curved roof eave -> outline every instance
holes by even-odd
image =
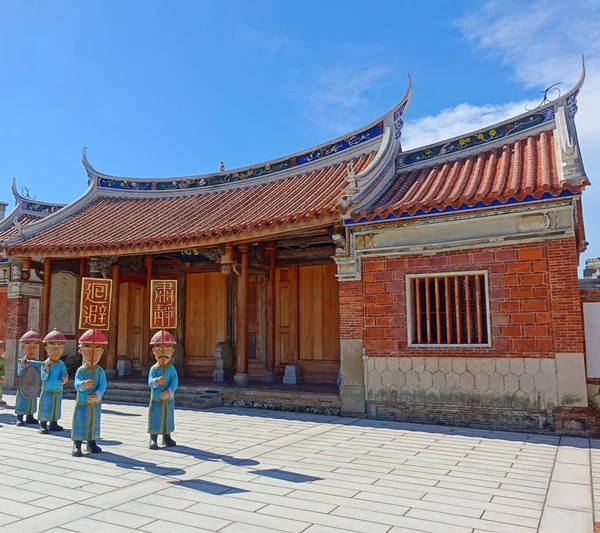
[[[289,174],[298,174],[299,167],[306,165],[301,172],[308,171],[318,166],[322,166],[329,163],[337,154],[344,154],[344,157],[353,156],[363,148],[362,143],[367,144],[369,140],[382,136],[386,127],[395,127],[399,138],[403,122],[404,112],[412,94],[412,81],[409,74],[406,92],[400,100],[392,109],[368,124],[327,142],[281,157],[259,163],[221,172],[186,176],[159,178],[127,177],[101,173],[92,166],[87,157],[87,151],[85,147],[82,156],[82,162],[92,186],[97,186],[98,180],[105,180],[116,183],[118,190],[124,190],[117,186],[123,183],[138,185],[142,184],[158,184],[160,188],[151,189],[127,188],[129,192],[145,190],[147,192],[159,191],[163,193],[169,190],[181,190],[162,188],[171,182],[184,182],[217,181],[225,177],[240,175],[240,179],[257,177],[264,176],[279,178]],[[380,126],[376,134],[369,136],[369,131]],[[236,180],[219,183],[231,184]],[[347,143],[338,150],[336,146]],[[365,139],[354,139],[362,135]],[[211,186],[202,184],[203,189]],[[285,164],[293,159],[293,164]],[[349,148],[349,153],[342,152]],[[301,157],[303,162],[297,162]],[[373,149],[371,144],[368,149]],[[257,169],[262,172],[257,173]]]
[[[484,132],[495,129],[499,129],[509,122],[514,122],[519,121],[535,113],[541,113],[550,108],[554,108],[564,103],[581,89],[586,77],[586,69],[584,57],[582,55],[582,70],[579,79],[572,88],[563,95],[536,108],[503,120],[491,125],[481,128],[450,138],[438,141],[406,151],[403,151],[400,157],[403,160],[407,158],[412,154],[422,151],[426,151],[439,146],[459,141],[464,138],[475,136]]]
[[[51,226],[60,221],[65,219],[74,214],[90,203],[96,197],[96,191],[91,185],[84,194],[71,203],[66,205],[60,204],[48,204],[46,205],[62,206],[52,214],[41,215],[39,220],[28,224],[22,228],[22,235],[11,237],[2,244],[7,245],[13,243],[28,237]],[[9,216],[15,214],[15,219],[18,211],[23,214],[22,204],[22,200],[19,200],[19,205]],[[31,212],[27,211],[28,215]]]
[[[562,112],[563,121],[567,111],[569,116],[569,128],[573,129],[570,133],[575,135],[574,116],[577,110],[576,97],[585,80],[586,74],[585,62],[582,56],[582,71],[579,79],[571,89],[554,100],[546,102],[537,108],[489,126],[465,134],[399,153],[397,157],[396,166],[392,179],[380,181],[376,190],[371,193],[363,195],[344,212],[344,219],[347,220],[371,211],[376,201],[387,189],[381,186],[384,181],[391,186],[396,175],[424,168],[435,167],[449,161],[470,157],[477,153],[482,153],[526,137],[543,130],[560,130],[562,125],[558,124]],[[577,183],[582,187],[588,182],[584,175]],[[562,167],[557,160],[560,175]],[[562,128],[567,135],[566,124]],[[561,156],[557,153],[559,160]]]

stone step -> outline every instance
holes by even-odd
[[[175,405],[179,407],[189,407],[203,409],[221,405],[222,401],[222,396],[220,391],[215,391],[211,394],[199,390],[181,392],[178,388],[175,398]],[[150,392],[148,386],[144,389],[130,389],[118,387],[112,387],[108,386],[106,391],[103,397],[103,401],[110,401],[128,403],[143,404],[148,405],[150,397]]]

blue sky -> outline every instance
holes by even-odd
[[[600,165],[600,157],[594,153],[599,142],[600,98],[600,1],[572,1],[567,11],[561,2],[404,2],[240,1],[225,2],[129,0],[31,2],[0,2],[0,199],[12,203],[10,184],[13,177],[41,201],[69,202],[83,194],[88,184],[80,160],[82,147],[87,146],[90,162],[101,172],[130,176],[170,176],[215,172],[221,159],[228,169],[280,156],[321,142],[367,123],[389,109],[405,93],[407,72],[413,76],[414,91],[404,132],[406,148],[453,136],[522,112],[526,104],[539,101],[543,87],[559,81],[564,91],[579,77],[580,55],[585,53],[590,73],[579,102],[578,124],[583,155],[589,177],[594,184]],[[600,196],[593,186],[584,194],[589,250],[585,257],[600,256],[600,244],[594,238],[600,228],[600,215],[593,212]]]

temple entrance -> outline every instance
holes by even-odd
[[[186,280],[185,315],[184,367],[186,376],[211,379],[214,368],[214,352],[217,342],[227,342],[227,277],[220,272],[192,273],[187,275]]]
[[[339,289],[336,277],[336,265],[301,266],[295,265],[276,269],[276,369],[278,375],[282,375],[287,364],[300,364],[303,382],[316,383],[335,383],[340,365],[340,334]]]
[[[117,349],[118,359],[130,359],[133,372],[141,372],[141,368],[145,366],[144,355],[146,351],[144,344],[144,300],[146,296],[145,288],[143,284],[134,282],[121,283],[119,289],[120,293],[119,298],[119,332]]]

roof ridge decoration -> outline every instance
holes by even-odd
[[[11,187],[17,208],[29,214],[44,216],[52,214],[61,209],[65,204],[46,202],[40,201],[30,197],[28,194],[26,196],[19,193],[17,188],[16,179],[14,177]]]
[[[586,76],[585,62],[582,56],[582,72],[578,81],[568,92],[554,100],[545,99],[536,109],[529,110],[520,115],[474,131],[466,134],[403,152],[397,156],[396,167],[399,172],[406,167],[435,160],[439,158],[465,152],[469,152],[479,149],[488,149],[487,145],[495,144],[506,138],[510,137],[554,121],[559,107],[563,104],[567,106],[569,119],[573,120],[577,111],[577,96]]]
[[[406,107],[412,93],[412,83],[409,75],[408,87],[403,97],[391,110],[378,119],[365,126],[335,139],[296,153],[280,158],[253,165],[222,172],[183,177],[161,178],[127,178],[100,173],[90,163],[87,157],[87,148],[83,148],[82,161],[88,177],[88,185],[100,189],[106,189],[132,191],[174,191],[222,185],[271,175],[314,163],[349,150],[353,152],[357,147],[381,137],[387,127],[393,127],[396,143],[400,139],[404,122],[403,120]]]

